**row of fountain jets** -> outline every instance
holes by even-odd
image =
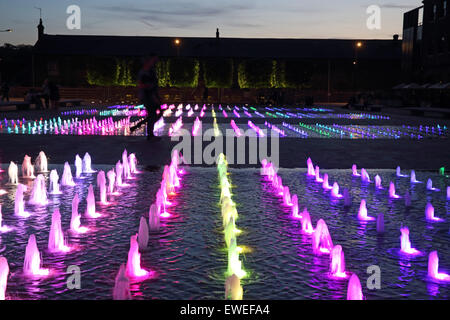
[[[113,293],[113,298],[125,299],[130,297],[129,286],[123,286],[130,281],[140,281],[149,277],[152,273],[140,267],[140,258],[139,247],[142,251],[148,246],[149,230],[159,231],[160,223],[159,217],[169,217],[166,207],[170,205],[167,194],[174,194],[175,188],[179,186],[178,170],[179,156],[176,151],[173,156],[171,165],[164,168],[163,179],[154,204],[150,207],[149,224],[143,216],[140,222],[139,233],[131,237],[127,264],[119,269]],[[122,155],[122,162],[119,160],[114,168],[107,172],[109,183],[107,187],[105,172],[100,170],[97,175],[97,185],[100,190],[100,205],[109,205],[107,194],[111,196],[120,195],[119,188],[129,186],[124,180],[134,179],[133,175],[139,173],[137,169],[137,160],[134,153],[128,155],[126,149]],[[22,177],[27,180],[34,179],[28,203],[37,206],[44,206],[49,203],[44,174],[49,172],[47,158],[44,152],[40,152],[33,167],[30,156],[26,155],[22,164]],[[26,276],[33,277],[44,277],[51,274],[51,270],[43,267],[35,235],[33,234],[29,236],[25,252],[23,271]],[[61,224],[61,215],[59,209],[53,211],[48,243],[49,251],[55,253],[66,253],[72,250],[64,236]],[[14,214],[19,217],[27,218],[32,215],[25,210],[24,192],[28,190],[25,185],[19,183],[17,165],[12,161],[8,167],[9,183],[17,185],[15,197]],[[60,184],[57,170],[51,170],[49,177],[49,194],[62,194],[60,186],[73,187],[75,185],[70,166],[66,161]],[[72,215],[70,225],[70,232],[80,234],[87,233],[89,229],[81,225],[81,216],[78,211],[79,197],[76,193],[72,202]],[[91,174],[97,172],[91,168],[91,157],[87,152],[82,160],[77,154],[75,160],[75,177],[81,179],[82,174]],[[9,270],[7,259],[0,256],[0,300],[5,299],[5,295]],[[88,190],[85,218],[98,218],[102,216],[96,211],[94,189],[91,183]],[[13,228],[2,224],[1,205],[0,207],[0,232],[10,232]],[[35,165],[39,174],[35,176]]]
[[[330,275],[335,278],[345,279],[349,277],[349,273],[345,270],[345,264],[344,253],[341,245],[333,245],[332,239],[327,226],[323,219],[319,219],[314,230],[309,213],[306,207],[300,214],[297,194],[291,196],[289,186],[284,186],[282,180],[273,164],[265,159],[262,162],[261,175],[265,176],[271,183],[274,189],[275,194],[282,197],[284,205],[292,208],[292,217],[301,221],[301,229],[303,233],[311,236],[313,254],[330,254]],[[314,167],[312,161],[309,157],[307,160],[307,175],[314,177],[316,182],[321,183],[325,190],[331,190],[331,197],[338,199],[344,198],[344,206],[351,207],[351,200],[348,189],[344,189],[343,195],[339,193],[339,186],[336,181],[331,188],[328,182],[328,176],[326,172],[322,178],[318,166]],[[439,265],[439,260],[437,251],[433,251],[429,254],[428,265],[428,274],[430,278],[442,281],[450,281],[450,275],[438,271]],[[363,300],[363,296],[360,281],[357,275],[353,272],[348,283],[347,296],[347,300]],[[406,227],[401,227],[401,236],[400,237],[401,247],[400,251],[405,254],[412,255],[420,254],[420,251],[412,247],[409,238],[409,229]],[[357,217],[361,221],[371,221],[376,219],[367,215],[366,201],[362,199]],[[356,165],[353,165],[352,170],[353,176],[360,176],[364,182],[370,182],[369,175],[365,169],[361,169],[361,174],[358,174]],[[434,216],[434,208],[428,203],[426,207],[426,217],[428,221],[444,221]],[[381,212],[377,218],[377,232],[384,233],[384,217]],[[399,198],[395,193],[395,188],[392,182],[390,184],[390,197],[395,198]],[[421,183],[416,180],[414,171],[411,172],[411,183]],[[377,188],[381,188],[381,180],[378,175],[375,179]],[[430,178],[427,190],[439,191],[431,186]],[[405,195],[406,205],[411,206],[411,200]],[[397,176],[402,177],[407,175],[401,175],[400,168],[397,168]],[[447,188],[447,199],[450,199],[449,188]]]

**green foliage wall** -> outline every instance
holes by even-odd
[[[295,60],[287,60],[282,64],[284,64],[283,73],[284,83],[284,87],[291,88],[300,88],[306,86],[309,81],[311,80],[313,72],[313,67],[311,63],[307,61]]]
[[[199,70],[199,61],[195,59],[187,58],[173,58],[168,60],[168,65],[167,67],[169,75],[168,84],[172,87],[190,87],[194,88],[198,86]]]
[[[169,86],[169,78],[168,61],[164,59],[160,59],[157,64],[156,66],[156,70],[158,79],[158,86],[161,87],[165,87]]]
[[[222,59],[218,58],[216,59],[210,59],[203,61],[203,77],[206,87],[211,88],[228,88],[232,87],[233,83],[233,59]]]
[[[273,70],[273,61],[268,59],[252,59],[243,61],[239,64],[238,71],[238,81],[240,88],[271,88],[274,80],[272,76]]]

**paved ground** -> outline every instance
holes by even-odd
[[[395,168],[398,164],[404,169],[429,170],[436,171],[443,166],[450,169],[450,139],[410,140],[406,139],[392,140],[362,140],[306,139],[280,138],[279,153],[280,166],[289,168],[298,167],[305,167],[305,161],[308,156],[323,168],[350,168],[354,162],[360,167],[371,168]],[[54,163],[73,162],[77,152],[82,157],[86,151],[92,155],[93,163],[106,164],[113,164],[120,156],[124,148],[131,152],[135,152],[140,164],[156,166],[163,165],[169,162],[171,149],[178,142],[173,142],[167,137],[158,142],[147,143],[145,137],[101,136],[78,136],[24,135],[0,134],[0,163],[7,163],[11,160],[21,164],[26,153],[34,159],[42,149],[48,155],[49,161]],[[394,115],[389,123],[382,124],[438,124],[450,126],[448,120],[412,117],[404,115]],[[316,118],[314,122],[328,123]],[[256,168],[257,164],[250,164],[245,165]],[[5,113],[0,115],[0,119],[5,118]],[[7,114],[8,118],[13,117],[13,113]],[[204,142],[203,147],[210,143]]]

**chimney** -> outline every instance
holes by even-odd
[[[216,39],[219,39],[219,28],[217,28],[216,31]]]
[[[39,24],[37,27],[38,29],[38,40],[40,40],[44,34],[44,27],[42,21],[42,19],[40,19]]]

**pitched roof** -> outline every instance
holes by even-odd
[[[197,57],[272,58],[304,58],[335,59],[355,59],[355,46],[356,40],[326,39],[298,39],[222,38],[180,38],[181,43],[179,49],[180,56]],[[153,52],[161,56],[177,56],[177,50],[173,37],[114,36],[76,35],[50,35],[44,34],[35,45],[34,49],[37,54],[72,55],[101,55],[124,56],[139,56]],[[401,41],[387,40],[361,40],[364,46],[358,50],[358,59],[401,59]]]

